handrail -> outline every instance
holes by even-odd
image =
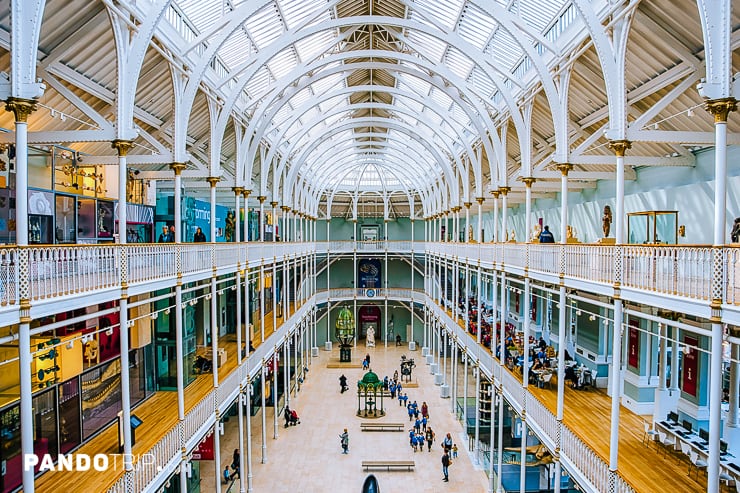
[[[481,370],[497,385],[503,385],[504,396],[514,408],[520,411],[525,408],[527,415],[527,423],[538,435],[543,443],[554,451],[558,446],[557,439],[559,427],[561,439],[559,454],[563,463],[582,486],[590,485],[592,491],[609,492],[609,480],[611,473],[608,464],[603,460],[576,434],[566,427],[564,423],[557,421],[552,413],[530,392],[487,351],[483,352],[480,345],[475,342],[470,334],[462,329],[445,311],[436,304],[432,298],[427,297],[427,305],[459,341],[469,341],[473,344],[467,345],[466,350],[469,354],[471,346],[475,348],[473,357],[478,360]],[[621,492],[634,493],[634,491],[624,479],[617,474]]]
[[[215,268],[220,275],[251,265],[320,252],[332,254],[374,252],[421,252],[487,266],[507,270],[575,279],[608,288],[618,284],[624,288],[678,297],[703,304],[718,300],[726,304],[740,306],[740,249],[730,246],[723,247],[674,245],[612,245],[497,243],[431,243],[404,241],[380,241],[370,242],[332,241],[313,243],[215,243],[102,245],[52,245],[23,247],[13,246],[0,247],[0,312],[18,310],[25,292],[32,305],[62,298],[77,297],[84,302],[78,295],[113,289],[121,289],[123,280],[130,286],[175,278],[178,274],[208,277]]]

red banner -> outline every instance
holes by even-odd
[[[687,347],[683,354],[683,368],[682,391],[695,397],[697,396],[698,366],[698,360],[699,354],[697,349],[698,345],[698,339],[693,337],[686,336],[684,339],[684,343]]]
[[[214,460],[214,438],[212,432],[203,440],[193,452],[192,457],[193,460]]]
[[[639,320],[635,318],[630,318],[629,322],[628,335],[629,342],[628,345],[628,365],[638,370],[639,370],[640,339],[639,324]]]

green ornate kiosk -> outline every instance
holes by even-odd
[[[335,326],[335,334],[340,344],[340,362],[351,362],[351,344],[354,340],[355,328],[355,321],[352,313],[345,305],[340,311]]]
[[[362,380],[358,381],[358,407],[357,416],[365,418],[373,418],[385,416],[385,412],[383,402],[383,383],[374,372],[368,371],[364,376]],[[378,409],[378,397],[380,400],[380,406]]]

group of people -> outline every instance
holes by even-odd
[[[432,450],[432,446],[436,440],[436,435],[429,423],[429,406],[424,400],[420,407],[416,400],[409,401],[407,393],[403,392],[403,386],[399,378],[399,373],[396,369],[392,378],[386,375],[383,379],[383,390],[390,392],[392,398],[398,398],[399,405],[406,408],[410,422],[414,422],[408,433],[409,443],[414,452],[423,452],[425,445],[429,454]],[[443,481],[449,481],[449,467],[458,454],[458,447],[452,440],[451,434],[447,433],[441,444],[443,451],[442,460]],[[339,437],[342,454],[349,454],[349,431],[345,427]],[[346,376],[343,374],[339,377],[340,393],[343,393],[349,389]],[[369,353],[363,360],[363,369],[370,370],[370,358]],[[286,428],[288,425],[288,419],[286,414]]]
[[[168,226],[162,226],[162,231],[158,238],[158,243],[175,243],[175,225]],[[206,242],[207,240],[206,236],[202,230],[201,227],[197,227],[193,237],[193,242]]]
[[[222,475],[224,484],[228,484],[229,482],[239,478],[240,454],[239,449],[235,449],[233,453],[231,466],[227,465],[224,469]]]

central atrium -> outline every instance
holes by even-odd
[[[291,491],[374,491],[362,482],[371,470],[383,491],[593,492],[624,493],[740,491],[740,226],[740,124],[735,113],[740,92],[740,18],[729,0],[0,0],[0,231],[0,491],[140,493]],[[397,381],[436,433],[435,446],[407,448],[405,429],[414,423],[412,406],[406,412]]]

